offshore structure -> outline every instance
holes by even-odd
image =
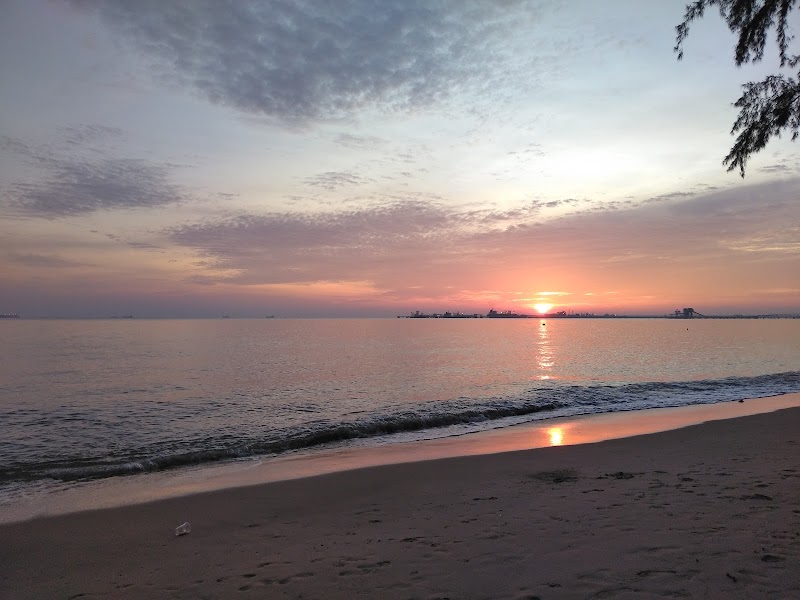
[[[424,313],[420,311],[416,311],[407,315],[398,315],[397,318],[426,319],[480,319],[484,318],[503,319],[639,319],[720,319],[795,319],[800,318],[800,314],[760,314],[746,315],[742,314],[722,315],[713,315],[703,314],[690,307],[676,309],[673,313],[657,315],[625,315],[613,313],[598,314],[586,312],[580,313],[563,310],[544,314],[534,315],[518,313],[511,311],[498,311],[494,309],[489,310],[487,314],[454,312],[432,313]]]
[[[697,317],[703,318],[707,318],[706,316],[696,311],[692,308],[684,308],[682,309],[676,309],[672,315],[667,315],[667,318],[682,319],[691,319]]]
[[[447,311],[443,313],[434,313],[428,314],[416,311],[408,315],[398,315],[397,318],[403,318],[424,319],[435,318],[435,319],[442,318],[450,319],[452,318],[461,319],[470,318],[468,319],[479,318],[483,318],[483,315],[477,313],[469,314],[458,312],[453,312]]]
[[[493,318],[537,318],[531,315],[515,313],[511,311],[497,311],[492,309],[485,315],[477,313],[468,314],[470,313],[453,312],[447,311],[443,313],[433,313],[427,314],[420,311],[416,311],[408,315],[398,315],[397,318],[426,319],[470,319]]]

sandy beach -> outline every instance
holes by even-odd
[[[152,503],[43,518],[0,526],[0,598],[320,598],[454,599],[663,598],[799,598],[800,590],[800,407],[707,423],[670,431],[595,443],[381,466],[168,499]],[[187,520],[192,533],[176,538],[173,528]]]

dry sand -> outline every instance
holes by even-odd
[[[420,598],[691,598],[800,599],[800,407],[771,413],[707,423],[677,430],[591,444],[383,466],[170,499],[154,503],[53,517],[0,526],[0,598],[240,598]],[[193,525],[191,534],[175,538],[173,528],[187,519]]]

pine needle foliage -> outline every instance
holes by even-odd
[[[770,33],[774,28],[781,68],[796,69],[800,63],[800,55],[790,53],[791,34],[789,30],[788,19],[790,13],[796,6],[799,0],[696,0],[686,6],[685,18],[676,28],[676,44],[674,49],[680,61],[684,55],[683,44],[688,36],[690,23],[703,17],[706,9],[717,8],[721,16],[738,39],[735,48],[734,57],[737,66],[762,61]],[[773,136],[779,138],[784,131],[790,131],[793,142],[800,134],[800,72],[797,78],[781,75],[770,75],[762,81],[743,84],[743,93],[733,105],[741,110],[730,132],[736,136],[735,143],[723,161],[729,172],[738,168],[743,178],[747,162],[751,155],[763,149]]]

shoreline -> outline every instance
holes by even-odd
[[[150,503],[50,517],[0,526],[0,596],[11,598],[68,597],[163,598],[229,597],[312,598],[472,598],[543,599],[599,597],[641,598],[676,596],[704,598],[797,597],[800,592],[800,524],[799,407],[713,421],[671,430],[592,443],[384,465],[173,498]],[[191,534],[175,538],[174,528],[186,520],[192,524]]]
[[[800,392],[776,396],[685,406],[611,412],[547,419],[448,437],[371,446],[349,446],[320,450],[293,452],[277,456],[261,457],[87,481],[40,497],[25,497],[0,506],[0,525],[92,510],[110,509],[223,490],[239,488],[380,466],[562,446],[581,445],[677,429],[711,421],[765,413],[800,406]]]

